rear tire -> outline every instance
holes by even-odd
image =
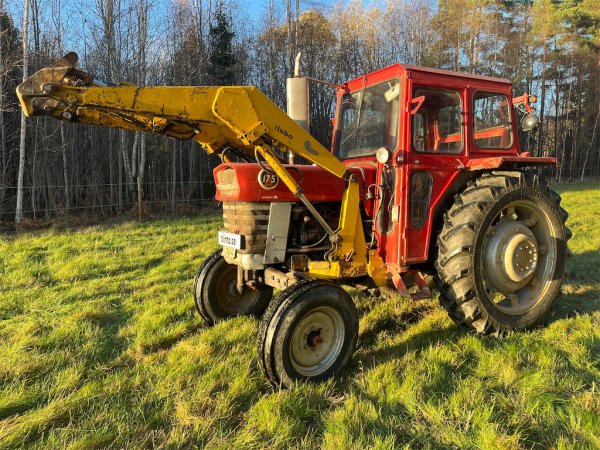
[[[455,197],[455,203],[444,216],[444,225],[438,239],[437,276],[436,282],[441,293],[440,302],[454,321],[480,333],[500,333],[511,330],[531,329],[543,320],[557,297],[564,274],[568,253],[567,242],[572,234],[564,224],[569,214],[559,205],[560,197],[535,175],[518,171],[502,172],[498,171],[485,174],[470,183],[465,191]]]
[[[259,361],[265,375],[273,385],[288,388],[297,381],[319,382],[342,373],[349,363],[355,348],[358,337],[358,313],[350,296],[340,286],[328,281],[314,280],[298,282],[282,292],[272,303],[261,322],[258,338]]]
[[[220,249],[206,259],[200,267],[196,275],[194,285],[194,298],[196,307],[201,317],[210,325],[225,319],[241,315],[260,316],[266,309],[272,296],[273,288],[263,285],[255,288],[245,287],[241,294],[237,293],[236,287],[237,279],[237,266],[228,264],[221,255]]]

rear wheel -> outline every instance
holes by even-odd
[[[341,373],[350,362],[358,337],[358,313],[350,296],[339,286],[327,281],[315,280],[300,282],[283,291],[272,303],[261,323],[258,336],[259,358],[264,373],[274,386],[290,387],[295,381],[321,381]]]
[[[529,329],[541,322],[550,309],[559,291],[564,274],[567,254],[567,241],[572,236],[565,224],[567,212],[559,206],[560,196],[552,191],[534,175],[517,171],[488,173],[472,182],[465,191],[455,197],[455,203],[444,217],[444,226],[438,240],[437,279],[441,294],[441,302],[453,320],[481,333],[497,333],[509,330]]]
[[[237,266],[228,264],[221,255],[221,250],[218,250],[203,262],[196,275],[194,285],[194,298],[197,309],[202,318],[211,325],[221,320],[241,315],[249,315],[260,316],[267,307],[272,296],[272,288],[268,286],[258,286],[254,288],[246,287],[239,293],[236,286],[237,282]]]

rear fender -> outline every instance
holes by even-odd
[[[531,157],[528,151],[517,156],[493,156],[471,157],[469,161],[466,164],[465,168],[472,171],[505,168],[510,167],[510,168],[534,166],[557,166],[557,159],[550,157]]]

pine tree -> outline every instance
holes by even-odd
[[[215,85],[234,85],[236,80],[234,66],[236,62],[232,46],[234,35],[230,18],[226,16],[223,10],[222,3],[214,15],[215,24],[210,26],[209,37],[209,64],[208,73],[211,83]]]

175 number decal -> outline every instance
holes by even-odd
[[[279,179],[278,175],[272,172],[269,172],[262,168],[258,175],[258,181],[261,187],[266,190],[271,190],[277,187],[279,183]]]

